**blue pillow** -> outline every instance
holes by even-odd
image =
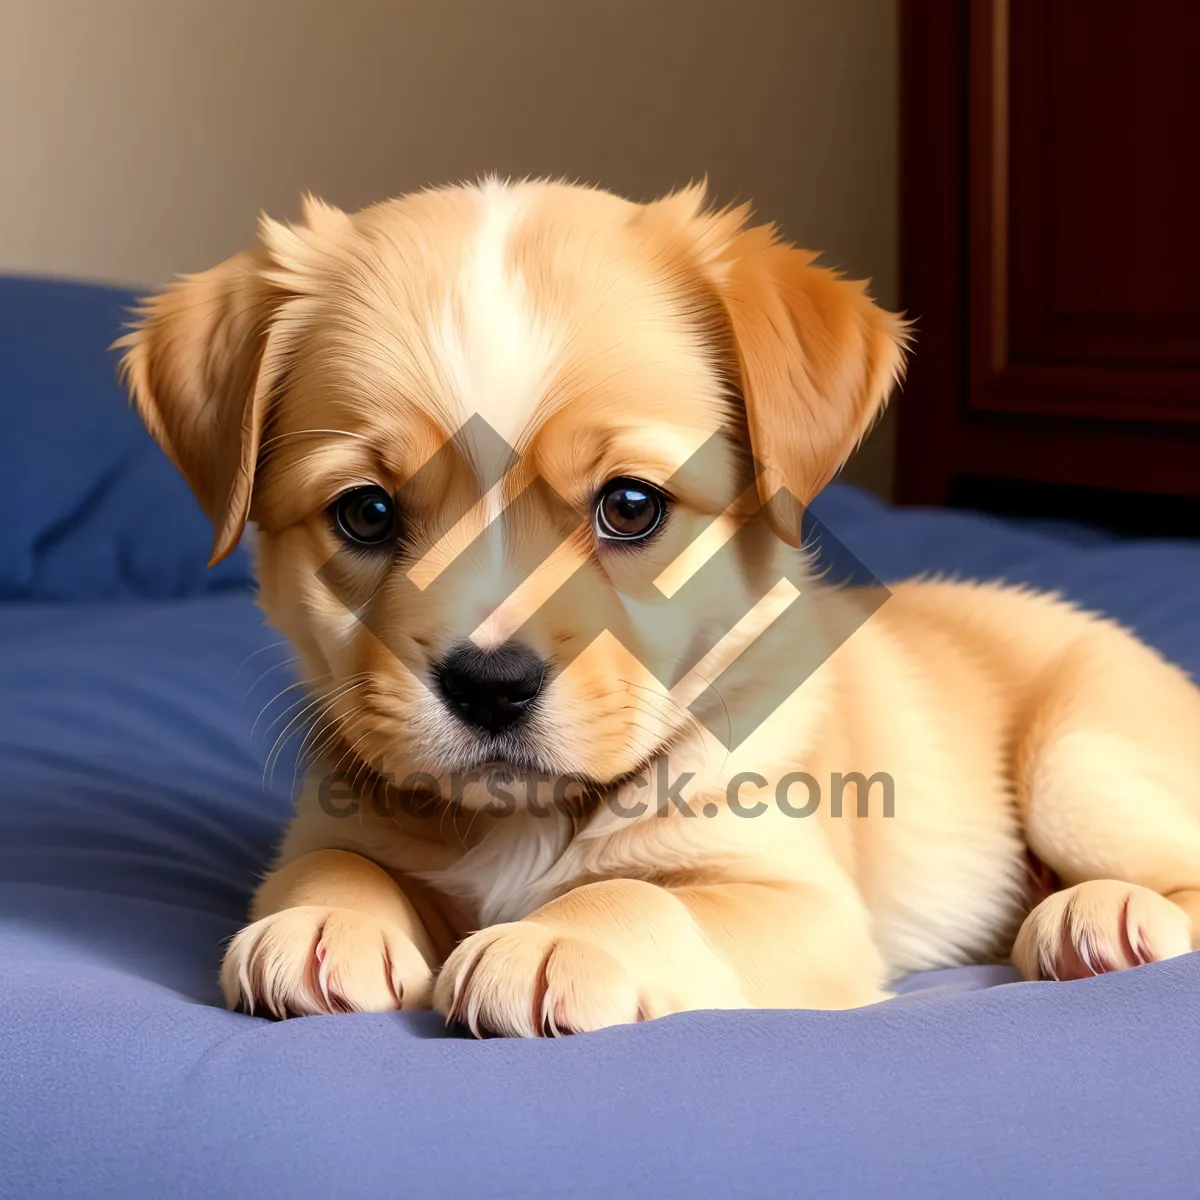
[[[133,294],[120,289],[72,282],[0,277],[0,600],[56,600],[165,599],[251,586],[250,564],[243,550],[207,571],[212,530],[184,482],[147,434],[115,378],[117,355],[106,350],[128,320]]]

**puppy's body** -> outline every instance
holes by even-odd
[[[733,213],[705,214],[695,191],[642,207],[585,188],[491,184],[412,196],[352,217],[312,204],[302,228],[265,227],[263,254],[236,259],[158,299],[130,341],[127,366],[141,411],[213,516],[217,555],[232,547],[248,514],[258,522],[263,607],[296,646],[322,712],[297,819],[222,972],[229,999],[282,1014],[434,1005],[480,1032],[561,1033],[697,1007],[861,1005],[882,998],[898,973],[1008,954],[1031,978],[1116,969],[1191,949],[1200,888],[1200,691],[1123,630],[1053,599],[992,585],[905,583],[859,626],[863,595],[821,586],[796,550],[799,511],[869,427],[899,369],[902,326],[852,286]],[[475,677],[469,697],[445,679],[467,645],[495,664],[513,647],[542,666],[518,700]],[[346,545],[340,497],[371,489],[397,497],[397,532],[383,550]],[[793,654],[816,668],[731,740],[692,714],[715,693],[733,722],[752,710]],[[662,495],[658,524],[622,543],[601,518],[611,492],[628,513],[642,491]],[[1065,888],[1031,907],[1027,849],[1058,876]],[[590,782],[587,800],[556,807],[549,793],[565,778]],[[880,772],[892,779],[892,810],[865,785]],[[492,811],[496,781],[516,775],[504,813]],[[354,791],[331,806],[328,780],[340,771]],[[787,645],[776,619],[803,611]],[[773,635],[773,656],[737,673]],[[424,779],[418,804],[402,783],[416,772]]]

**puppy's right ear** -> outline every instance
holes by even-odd
[[[268,354],[268,329],[282,292],[264,276],[269,264],[265,254],[242,253],[201,274],[189,276],[140,305],[137,328],[114,344],[125,350],[119,371],[146,426],[191,487],[214,528],[211,566],[235,549],[249,514],[254,472],[268,396],[278,373]]]

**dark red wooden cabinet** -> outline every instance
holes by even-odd
[[[1200,498],[1200,0],[902,0],[902,285],[904,306],[917,325],[915,352],[899,409],[897,493],[901,503],[944,503],[962,479],[1005,479]]]

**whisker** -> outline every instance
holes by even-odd
[[[324,753],[326,749],[336,741],[342,726],[350,724],[360,716],[364,710],[360,705],[344,718],[340,719],[330,706],[321,712],[302,742],[299,753],[305,754],[305,743],[309,743],[309,753],[315,756]],[[356,688],[370,682],[369,672],[358,672],[346,678],[344,684],[354,683],[353,688],[343,686],[341,691],[328,697],[330,702],[344,697]],[[322,739],[319,748],[317,744],[318,739]]]
[[[298,753],[298,760],[316,761],[336,740],[341,727],[335,715],[330,713],[323,713],[310,729],[301,743]]]
[[[366,678],[351,682],[344,682],[328,694],[316,696],[293,717],[277,737],[264,766],[264,787],[270,788],[273,784],[274,765],[295,728],[314,707],[330,703],[365,683]]]
[[[354,710],[340,721],[332,711],[323,711],[301,742],[293,772],[292,788],[294,794],[301,768],[309,766],[335,744],[342,731],[342,726],[351,724],[364,710],[360,707]],[[334,764],[335,772],[345,756],[345,751]],[[367,681],[366,673],[358,673],[354,678],[362,677],[362,683]],[[362,737],[369,736],[369,729]]]
[[[359,745],[370,736],[371,730],[367,730],[357,738],[353,744],[345,750],[334,765],[335,771],[340,768],[342,762],[348,757],[352,758],[353,772],[348,782],[352,793],[357,794],[363,772],[367,769],[367,765],[355,755]],[[359,814],[360,825],[362,822],[362,814],[360,807]]]
[[[302,679],[286,686],[268,700],[256,719],[256,723],[264,714],[267,709],[288,692],[298,687],[308,686],[309,681]],[[255,690],[270,673],[280,667],[294,665],[297,660],[290,660],[289,662],[277,664],[259,676],[244,695],[241,702],[243,708]]]
[[[266,702],[263,706],[251,727],[251,736],[253,737],[257,729],[259,721],[265,716],[275,702],[288,692],[293,690],[297,687],[313,687],[313,682],[309,680],[300,680],[283,688]],[[280,721],[284,719],[298,707],[306,703],[306,695],[288,705],[283,712],[274,717],[270,723],[264,730],[264,737],[268,735]]]
[[[250,653],[243,661],[236,674],[239,675],[248,663],[254,658],[262,654],[287,644],[287,639],[281,639],[262,647]]]
[[[685,726],[694,731],[704,730],[703,723],[688,709],[681,705],[668,692],[659,692],[645,685],[622,679],[618,681],[632,689],[635,688],[647,692],[654,697],[664,699],[680,716]],[[726,716],[727,730],[731,731],[732,723],[727,703],[721,693],[713,686],[712,682],[703,676],[699,676],[720,701],[725,711]],[[703,769],[708,770],[708,738],[701,736],[698,740],[704,754]],[[727,762],[732,750],[726,745],[724,762]],[[630,699],[637,698],[631,695]]]
[[[319,750],[314,747],[313,754],[314,758],[325,751],[330,746],[336,743],[341,731],[339,724],[336,720],[330,720],[324,740]],[[332,764],[331,774],[338,774],[342,764],[353,751],[372,731],[368,730],[357,739],[353,746],[344,750]],[[356,791],[360,772],[356,769],[348,781],[352,791]],[[356,708],[347,719],[353,721],[360,714],[361,710]],[[295,790],[296,777],[300,764],[298,761],[297,768],[293,776],[293,790]]]
[[[337,722],[327,713],[322,712],[305,734],[297,751],[291,783],[291,795],[296,796],[301,770],[306,770],[320,755],[315,742],[322,738],[322,748],[337,737]]]
[[[618,681],[631,688],[636,688],[646,692],[657,699],[663,700],[675,710],[683,720],[694,728],[700,724],[697,717],[687,708],[681,705],[667,692],[661,692],[647,686],[622,679]]]

